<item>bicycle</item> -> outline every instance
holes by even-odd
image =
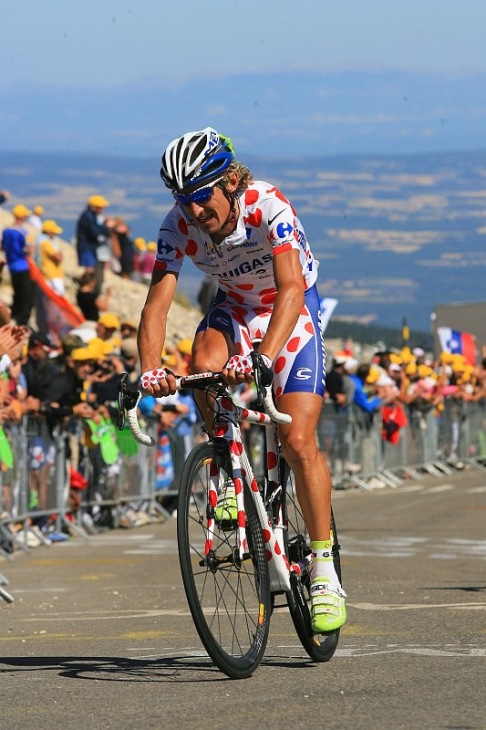
[[[196,629],[207,652],[219,669],[230,677],[239,679],[251,676],[263,658],[269,631],[270,620],[277,596],[284,596],[299,639],[310,658],[316,662],[327,662],[332,658],[338,643],[339,629],[328,634],[314,635],[311,628],[310,605],[310,571],[312,555],[308,533],[297,501],[293,474],[282,455],[278,435],[278,423],[290,423],[290,416],[279,412],[274,405],[271,387],[257,383],[264,410],[244,408],[236,405],[220,373],[206,372],[176,378],[177,388],[191,388],[211,393],[215,417],[214,436],[194,447],[185,463],[179,485],[177,513],[177,536],[183,585]],[[266,453],[265,476],[258,483],[245,450],[240,427],[244,421],[264,427]],[[142,393],[128,391],[126,376],[122,376],[120,387],[120,427],[124,426],[125,409],[132,434],[139,443],[152,446],[154,440],[142,432],[137,417],[137,406]],[[218,512],[218,499],[228,486],[234,489],[238,519],[224,519]],[[333,540],[333,558],[337,574],[341,581],[341,568],[335,519],[331,512],[331,533]]]

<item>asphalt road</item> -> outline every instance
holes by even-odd
[[[348,594],[349,618],[333,660],[317,666],[306,659],[285,609],[274,613],[265,660],[251,679],[230,681],[207,658],[191,622],[180,581],[173,520],[127,531],[121,530],[33,550],[29,555],[16,553],[12,562],[0,561],[0,572],[9,578],[14,604],[0,603],[0,726],[1,730],[110,728],[125,729],[196,728],[200,730],[226,728],[323,728],[363,730],[432,728],[466,730],[486,727],[486,471],[468,471],[449,477],[364,493],[357,490],[335,493],[334,505],[342,547],[343,577]]]

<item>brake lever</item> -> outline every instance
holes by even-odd
[[[138,391],[129,390],[128,385],[128,373],[125,372],[121,374],[118,387],[118,428],[121,432],[125,427],[125,412],[135,407],[138,401],[139,395]]]

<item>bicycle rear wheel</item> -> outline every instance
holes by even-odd
[[[179,490],[177,520],[179,555],[184,588],[196,629],[205,648],[217,666],[231,678],[247,678],[257,668],[263,656],[268,636],[271,611],[271,600],[268,564],[260,525],[252,498],[246,486],[244,491],[248,550],[241,561],[239,556],[236,529],[225,525],[225,530],[214,525],[210,552],[205,556],[208,518],[214,514],[214,507],[210,506],[208,499],[210,480],[216,478],[220,486],[233,477],[230,460],[225,442],[212,441],[195,447],[187,459],[182,475]]]
[[[310,607],[310,568],[304,568],[300,576],[295,573],[291,573],[291,589],[287,594],[287,601],[290,613],[299,639],[308,655],[316,662],[326,662],[331,659],[337,647],[339,636],[339,629],[329,633],[316,635],[312,633]],[[311,553],[310,540],[303,516],[297,500],[294,475],[285,462],[282,469],[282,484],[284,488],[284,518],[287,522],[288,528],[286,535],[287,548],[290,561],[296,563],[301,561]],[[331,511],[331,533],[333,540],[333,562],[338,576],[341,582],[341,568],[337,532],[334,516]]]

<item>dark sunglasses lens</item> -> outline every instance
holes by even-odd
[[[213,196],[214,190],[211,186],[197,190],[190,194],[175,194],[174,196],[177,202],[178,202],[182,205],[189,205],[192,203],[205,203]]]

